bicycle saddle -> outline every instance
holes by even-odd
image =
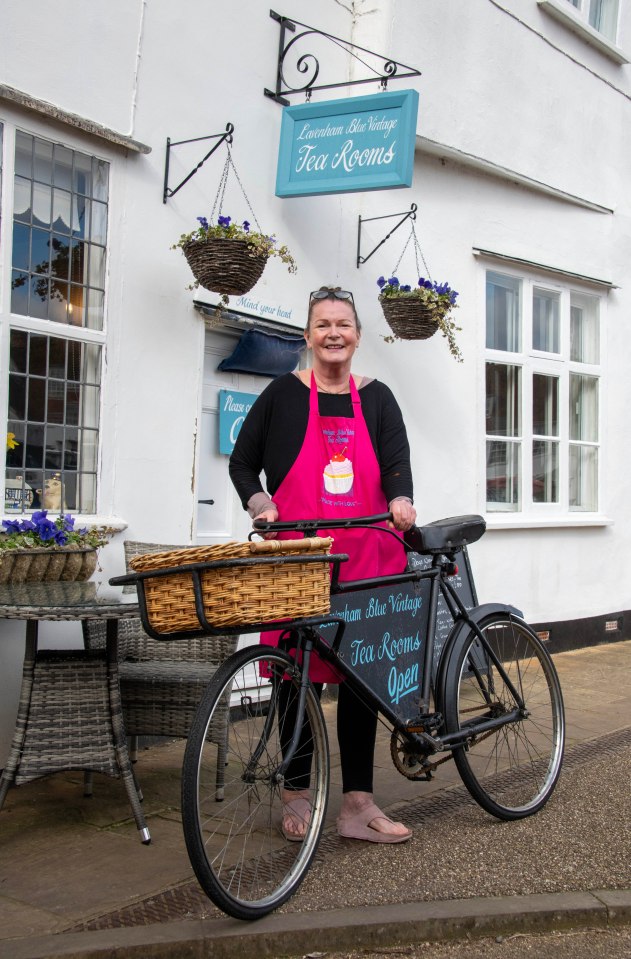
[[[480,515],[464,515],[439,520],[421,527],[414,526],[404,534],[404,541],[415,552],[422,554],[445,553],[455,552],[463,547],[480,539],[486,530],[486,521]]]

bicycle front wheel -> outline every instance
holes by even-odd
[[[303,732],[298,750],[284,778],[278,774],[283,752],[293,731],[301,671],[289,654],[271,647],[259,646],[235,652],[218,670],[205,693],[191,727],[184,758],[182,784],[182,810],[184,834],[189,857],[199,883],[216,906],[235,918],[248,920],[263,917],[286,901],[297,890],[314,856],[323,827],[328,793],[329,761],[327,732],[320,704],[312,685],[308,685]],[[302,841],[287,841],[281,832],[282,812],[281,789],[310,787],[312,809]],[[222,742],[218,750],[211,740]],[[301,776],[292,784],[291,775]]]
[[[524,622],[505,613],[490,614],[478,625],[484,638],[484,645],[471,631],[455,646],[447,666],[444,711],[447,733],[470,732],[465,744],[454,749],[454,759],[464,784],[477,802],[492,815],[505,820],[519,819],[536,813],[551,796],[560,773],[564,747],[565,725],[562,693],[554,665],[538,637]],[[489,729],[476,731],[476,726],[491,720],[510,717],[510,721]]]

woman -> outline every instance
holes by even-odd
[[[390,390],[382,383],[351,372],[352,360],[361,338],[361,327],[350,292],[328,286],[311,293],[305,337],[312,354],[312,368],[277,378],[262,392],[243,423],[230,462],[230,477],[251,517],[269,522],[312,518],[340,518],[392,512],[392,526],[403,532],[415,522],[409,447],[400,410]],[[339,835],[376,842],[403,842],[411,837],[411,831],[386,817],[373,800],[373,768],[377,714],[360,703],[341,682],[338,699],[338,734],[344,794],[337,824]],[[342,564],[340,580],[349,580],[400,572],[405,568],[405,551],[393,536],[372,534],[368,549],[364,530],[335,530],[335,551],[349,553],[349,561]],[[300,841],[310,814],[308,768],[294,769],[285,781],[282,829],[287,839]],[[317,658],[310,666],[310,676],[319,692],[324,682],[340,682],[338,674]],[[264,491],[259,478],[264,470],[268,493]],[[261,642],[274,642],[272,634],[264,633]]]

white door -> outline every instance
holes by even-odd
[[[239,333],[232,335],[224,330],[207,330],[205,340],[201,422],[198,438],[197,531],[196,541],[201,545],[214,545],[233,540],[246,541],[252,528],[249,514],[244,510],[231,482],[228,471],[228,455],[219,453],[219,419],[218,398],[220,389],[224,389],[259,394],[269,382],[269,378],[240,373],[222,372],[217,369],[221,360],[231,354],[238,341]],[[238,648],[258,642],[259,634],[242,634]]]
[[[221,360],[231,354],[239,337],[223,331],[208,330],[206,334],[205,343],[201,423],[198,435],[197,542],[203,545],[213,545],[233,539],[245,540],[251,530],[250,516],[242,507],[228,474],[228,455],[219,453],[219,417],[218,404],[219,390],[224,389],[259,394],[270,381],[267,377],[220,371],[217,368]]]

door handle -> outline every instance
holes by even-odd
[[[214,500],[212,499],[199,499],[201,500],[197,500],[198,504],[210,505],[214,505]]]

